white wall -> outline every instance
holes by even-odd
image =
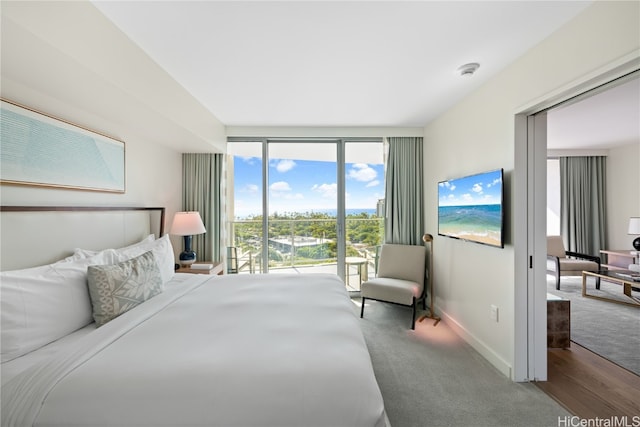
[[[640,162],[640,141],[639,143],[616,147],[611,149],[607,158],[607,188],[608,243],[609,249],[633,250],[632,243],[636,236],[627,235],[629,217],[635,216],[640,217]]]
[[[585,78],[630,55],[639,56],[640,2],[597,2],[530,51],[470,96],[425,127],[425,175],[426,231],[435,234],[437,227],[437,181],[500,167],[505,169],[506,199],[506,245],[504,250],[436,236],[434,244],[435,280],[437,309],[458,332],[505,375],[512,376],[515,360],[515,302],[515,287],[524,285],[516,282],[514,272],[514,190],[515,114],[575,86]],[[499,307],[499,322],[491,320],[489,314],[491,304]]]
[[[74,205],[163,206],[167,208],[165,230],[169,228],[174,213],[182,208],[182,179],[181,152],[219,152],[225,149],[226,141],[224,126],[183,88],[174,81],[88,2],[2,2],[0,95],[4,98],[124,141],[126,160],[126,190],[124,194],[5,185],[0,186],[0,202],[5,205]],[[181,251],[181,241],[173,240],[175,252]]]
[[[89,2],[50,1],[46,2],[2,2],[2,39],[2,76],[24,83],[26,87],[81,108],[100,117],[111,119],[112,123],[146,136],[152,141],[177,149],[184,152],[224,152],[226,139],[224,125],[162,69]],[[108,134],[123,133],[124,129],[112,128],[103,130]],[[31,108],[41,109],[39,104],[29,104]]]

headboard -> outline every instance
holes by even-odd
[[[0,271],[14,270],[52,263],[72,254],[75,248],[95,250],[122,247],[136,242],[152,233],[158,238],[164,234],[165,207],[85,207],[63,206],[0,206]]]

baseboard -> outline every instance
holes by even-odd
[[[442,319],[452,330],[469,344],[498,370],[504,375],[510,379],[512,379],[512,366],[482,341],[478,339],[452,317],[445,312],[439,310]]]

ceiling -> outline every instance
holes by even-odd
[[[372,1],[255,1],[94,1],[94,5],[221,121],[228,126],[370,126],[421,127],[468,94],[586,8],[590,2],[508,1]],[[481,66],[472,78],[461,77],[456,71],[459,66],[475,61]]]
[[[567,150],[597,150],[636,143],[640,144],[640,76],[636,77],[626,82],[618,84],[611,84],[611,87],[573,103],[550,110],[548,114],[547,143],[548,149]]]
[[[586,8],[590,1],[324,1],[93,1],[94,5],[162,68],[226,126],[393,127],[422,127],[469,94]],[[549,149],[602,148],[640,139],[639,112],[640,92],[637,81],[631,86],[621,86],[608,93],[549,112]],[[461,77],[457,69],[468,62],[476,62],[481,65],[473,77]]]

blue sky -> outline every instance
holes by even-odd
[[[494,171],[446,181],[439,183],[439,206],[463,206],[474,205],[499,204],[501,200],[501,170]]]
[[[337,167],[336,162],[281,159],[271,159],[269,165],[269,209],[271,213],[319,211],[336,209],[337,197],[337,184],[336,173]],[[346,163],[346,209],[375,209],[377,200],[384,197],[384,169],[383,164]],[[235,217],[244,217],[261,212],[261,159],[254,157],[243,157],[235,156],[234,161],[234,177]]]

